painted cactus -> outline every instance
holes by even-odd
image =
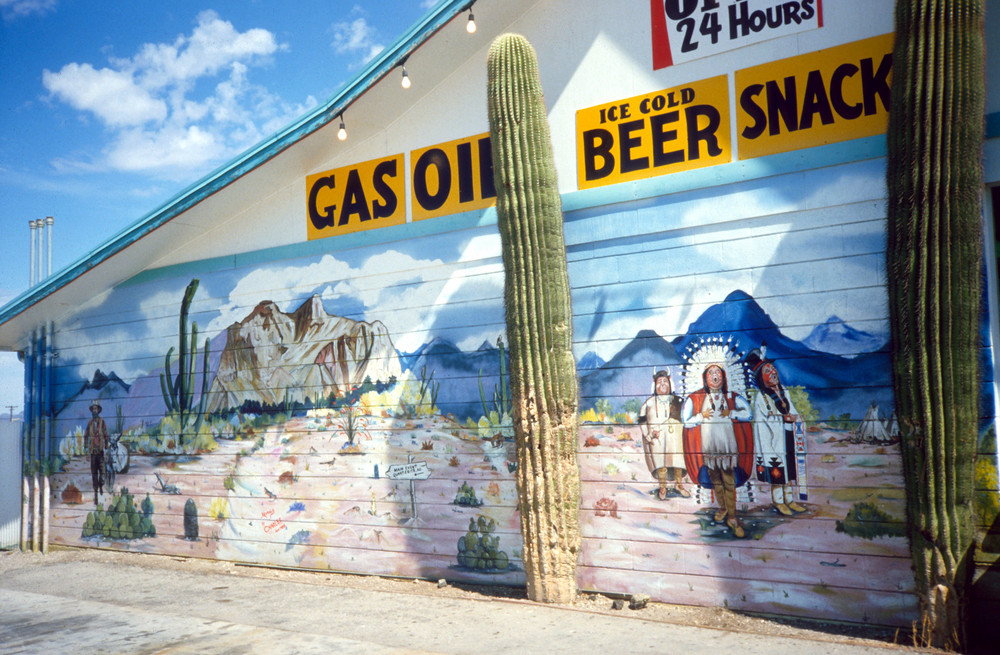
[[[184,507],[183,519],[184,539],[195,541],[198,540],[199,529],[198,522],[198,514],[197,507],[193,499],[190,498],[186,500]]]
[[[179,318],[178,371],[176,377],[171,379],[171,360],[174,348],[170,348],[165,356],[164,372],[160,374],[161,391],[168,411],[178,415],[181,431],[186,430],[192,416],[196,367],[198,328],[196,322],[192,323],[189,345],[187,334],[187,320],[191,303],[199,285],[199,280],[195,277],[188,285],[183,296]],[[202,383],[199,406],[194,413],[194,432],[198,432],[204,415],[207,397],[207,385],[210,350],[210,340],[206,338],[203,351]]]
[[[522,36],[507,34],[495,39],[488,54],[488,107],[499,225],[505,275],[504,299],[507,335],[510,349],[510,381],[514,430],[517,449],[517,486],[528,597],[534,601],[572,603],[576,594],[575,570],[579,547],[579,475],[575,455],[578,420],[578,383],[572,351],[572,317],[563,232],[563,221],[549,128],[534,49]]]
[[[494,520],[480,516],[476,519],[470,519],[469,529],[467,533],[459,538],[457,559],[460,566],[482,572],[495,572],[508,570],[509,558],[505,552],[499,549],[499,537],[492,534],[496,529],[496,524]]]
[[[973,494],[972,478],[978,419],[977,345],[981,287],[981,182],[980,149],[983,137],[984,87],[983,2],[964,0],[944,3],[927,0],[898,0],[896,8],[896,36],[888,147],[888,257],[890,317],[893,335],[894,387],[901,430],[907,493],[908,528],[925,639],[937,646],[961,647],[964,637],[964,609],[971,580],[974,529],[971,505]]]

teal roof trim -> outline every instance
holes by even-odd
[[[0,310],[0,325],[6,322],[171,220],[279,154],[307,136],[328,124],[409,55],[457,15],[472,6],[474,0],[442,0],[391,45],[386,48],[329,100],[291,124],[180,192],[161,206],[121,231],[80,259],[20,294]]]

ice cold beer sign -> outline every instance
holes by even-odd
[[[822,0],[651,0],[651,22],[654,70],[778,37],[822,27]]]

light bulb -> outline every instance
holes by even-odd
[[[470,9],[469,19],[466,26],[467,32],[471,34],[476,32],[476,25],[473,14]]]
[[[347,139],[347,133],[345,123],[341,120],[337,136],[340,141],[343,141]]]
[[[411,88],[411,82],[405,67],[405,65],[402,69],[402,75],[401,84],[402,88],[407,89]]]

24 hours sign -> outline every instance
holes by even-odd
[[[651,0],[651,27],[654,70],[767,40],[822,27],[822,0]]]

